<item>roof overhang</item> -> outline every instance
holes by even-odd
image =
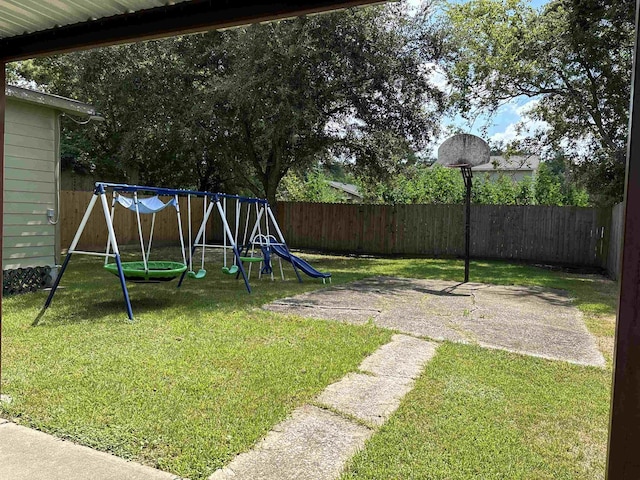
[[[49,94],[15,86],[7,86],[6,89],[7,98],[11,100],[15,100],[41,106],[46,106],[63,113],[78,117],[94,117],[98,115],[94,107],[79,101],[56,95]]]
[[[0,62],[7,62],[95,47],[165,37],[173,35],[227,28],[254,23],[378,3],[381,0],[316,0],[284,2],[263,2],[252,0],[221,1],[207,0],[103,0],[86,2],[82,11],[78,11],[83,3],[76,0],[0,0]],[[85,18],[85,20],[63,25],[58,24],[61,12],[74,11],[75,19]],[[94,16],[99,13],[104,5],[120,6],[122,13],[100,17]],[[16,33],[16,26],[6,24],[10,14],[14,23],[30,29],[20,34]],[[162,4],[152,8],[144,8],[153,4]]]

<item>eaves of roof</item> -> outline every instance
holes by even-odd
[[[96,109],[90,105],[79,101],[56,95],[55,95],[15,86],[8,85],[6,89],[7,98],[10,100],[15,100],[48,107],[69,114],[76,116],[88,116],[97,115]]]

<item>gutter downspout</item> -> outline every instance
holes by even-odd
[[[5,128],[6,98],[6,64],[4,60],[0,59],[0,273],[3,272],[3,237],[4,215],[4,182],[5,160],[4,156],[5,144],[5,140],[4,136]],[[2,290],[0,290],[0,401],[10,401],[10,399],[2,394],[2,329],[3,325],[2,304]]]
[[[54,255],[54,260],[56,267],[61,263],[60,242],[60,227],[59,223],[60,217],[60,204],[61,172],[61,117],[65,114],[58,112],[56,116],[54,136],[55,140],[54,147],[54,179],[55,197],[53,214],[47,216],[48,223],[55,226],[55,237],[54,246],[55,250]]]
[[[73,116],[60,112],[56,114],[55,130],[54,134],[55,138],[54,153],[55,157],[54,176],[55,202],[53,212],[47,214],[48,223],[55,226],[55,252],[54,256],[56,267],[61,264],[61,247],[60,240],[61,228],[59,224],[60,217],[61,193],[61,125],[61,119],[63,115],[79,125],[85,125],[92,121],[104,121],[103,117],[96,113],[91,114],[86,120],[76,120]]]

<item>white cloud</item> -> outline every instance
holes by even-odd
[[[507,143],[516,140],[521,140],[532,136],[537,131],[544,131],[549,127],[546,122],[538,120],[533,120],[525,118],[521,118],[519,121],[509,124],[503,132],[499,132],[494,134],[490,137],[490,141]]]
[[[516,106],[513,111],[519,118],[505,127],[504,131],[495,133],[490,137],[490,141],[498,143],[508,143],[517,140],[522,140],[533,136],[537,132],[548,130],[550,127],[548,123],[540,120],[532,119],[529,115],[530,111],[538,104],[539,99],[533,99],[520,106]],[[560,147],[580,157],[586,157],[591,150],[591,145],[593,140],[587,131],[583,139],[566,140],[560,141]],[[549,147],[543,151],[550,152]]]
[[[531,109],[532,109],[537,106],[538,102],[539,104],[539,99],[532,99],[525,103],[525,104],[518,106],[514,109],[515,113],[521,116],[527,116]]]
[[[512,99],[499,106],[495,113],[495,117],[503,114],[517,114],[520,107],[516,99]]]
[[[515,121],[507,126],[504,131],[495,133],[490,137],[490,141],[495,142],[508,143],[516,140],[520,140],[531,137],[537,132],[547,130],[549,127],[548,123],[540,120],[532,119],[529,115],[530,111],[538,104],[539,99],[532,99],[522,105],[517,105],[517,103],[511,103],[512,110],[519,118]]]

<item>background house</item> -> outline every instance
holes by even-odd
[[[43,286],[54,276],[60,250],[58,216],[60,181],[60,116],[65,115],[84,121],[97,118],[93,107],[84,103],[58,96],[12,86],[6,88],[7,100],[5,123],[5,159],[3,263],[3,292],[8,293],[31,290]]]
[[[343,183],[334,181],[328,181],[329,186],[336,191],[343,197],[345,202],[350,203],[361,203],[364,199],[363,195],[359,191],[357,185]]]
[[[491,156],[489,163],[473,167],[472,168],[473,173],[478,176],[487,174],[491,180],[496,180],[500,175],[505,175],[511,178],[515,181],[520,181],[526,177],[533,177],[538,169],[540,162],[540,158],[535,155],[523,156],[513,155],[507,158],[500,156]]]

